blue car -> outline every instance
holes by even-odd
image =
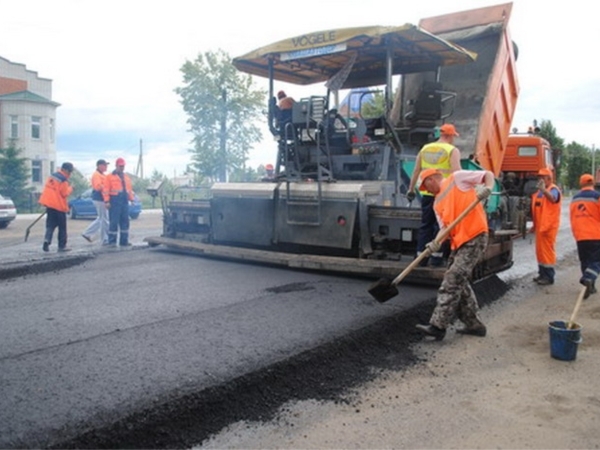
[[[97,215],[96,209],[91,198],[92,189],[88,189],[82,194],[76,198],[69,201],[70,215],[71,219],[86,218],[95,218]],[[134,200],[130,202],[129,215],[131,219],[137,219],[141,213],[142,205],[137,194],[134,194]]]

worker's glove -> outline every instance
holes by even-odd
[[[441,243],[438,242],[434,240],[425,245],[427,246],[426,247],[432,255],[433,254],[439,252],[441,248]]]
[[[491,189],[488,187],[484,185],[479,185],[475,187],[477,198],[481,201],[487,199],[491,194]]]
[[[416,193],[413,191],[409,191],[406,195],[407,200],[410,202],[412,202],[416,197]]]
[[[545,188],[545,184],[544,180],[540,179],[537,184],[537,189],[539,190],[543,190]]]

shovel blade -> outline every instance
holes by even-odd
[[[368,291],[378,302],[383,303],[398,295],[398,291],[396,287],[389,278],[382,278],[372,284],[368,290]]]

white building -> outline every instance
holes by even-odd
[[[24,64],[14,63],[0,56],[0,147],[7,148],[13,143],[15,147],[23,151],[20,156],[26,158],[30,169],[30,186],[34,187],[36,192],[41,192],[46,178],[56,170],[56,111],[59,103],[52,101],[52,80],[38,77],[37,72],[28,70]]]

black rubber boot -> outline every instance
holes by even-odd
[[[421,324],[417,324],[416,327],[418,330],[425,334],[434,337],[437,341],[441,340],[445,337],[446,331],[445,329],[442,329],[430,324],[425,325]]]

